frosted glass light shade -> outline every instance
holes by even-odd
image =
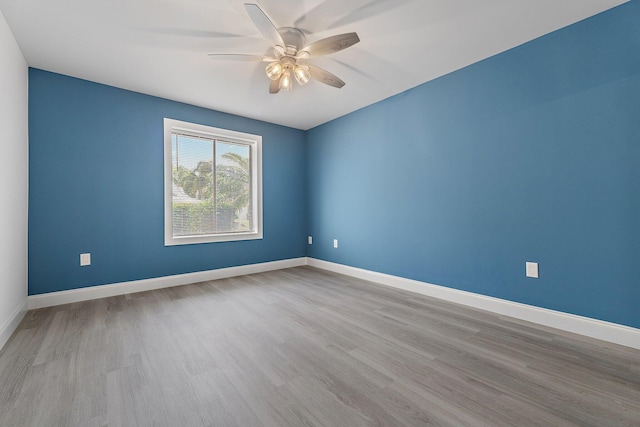
[[[308,67],[304,65],[296,65],[294,69],[294,75],[297,81],[300,85],[304,85],[308,82],[310,78],[310,74],[308,70]]]
[[[285,70],[282,74],[280,78],[279,86],[280,90],[287,91],[291,90],[292,85],[291,74],[289,70]]]
[[[268,77],[272,80],[278,80],[282,74],[284,69],[281,63],[279,62],[272,62],[267,65],[265,70]]]

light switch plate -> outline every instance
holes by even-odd
[[[83,253],[81,254],[80,255],[80,266],[87,266],[91,265],[91,254],[89,253]]]
[[[538,267],[538,263],[534,262],[526,262],[526,277],[537,278],[539,277]]]

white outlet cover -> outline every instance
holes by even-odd
[[[538,268],[538,263],[534,262],[526,262],[526,277],[537,278],[539,277]]]
[[[308,244],[311,245],[312,245],[312,236],[308,236]]]
[[[89,253],[83,253],[81,254],[80,255],[80,266],[87,266],[91,265],[91,254]]]
[[[333,244],[334,248],[338,248],[338,240],[336,239],[335,238]]]

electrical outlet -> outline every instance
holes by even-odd
[[[81,254],[80,255],[80,266],[87,266],[91,265],[91,254],[89,253],[83,253]]]
[[[333,243],[333,247],[336,248],[338,248],[338,240],[336,239],[334,239]]]
[[[539,278],[538,263],[534,262],[526,262],[526,277],[535,278]]]
[[[312,236],[308,236],[308,244],[311,245],[312,245]]]

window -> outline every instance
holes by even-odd
[[[262,239],[261,136],[247,134],[164,118],[165,218],[165,246],[200,243],[255,239]]]

